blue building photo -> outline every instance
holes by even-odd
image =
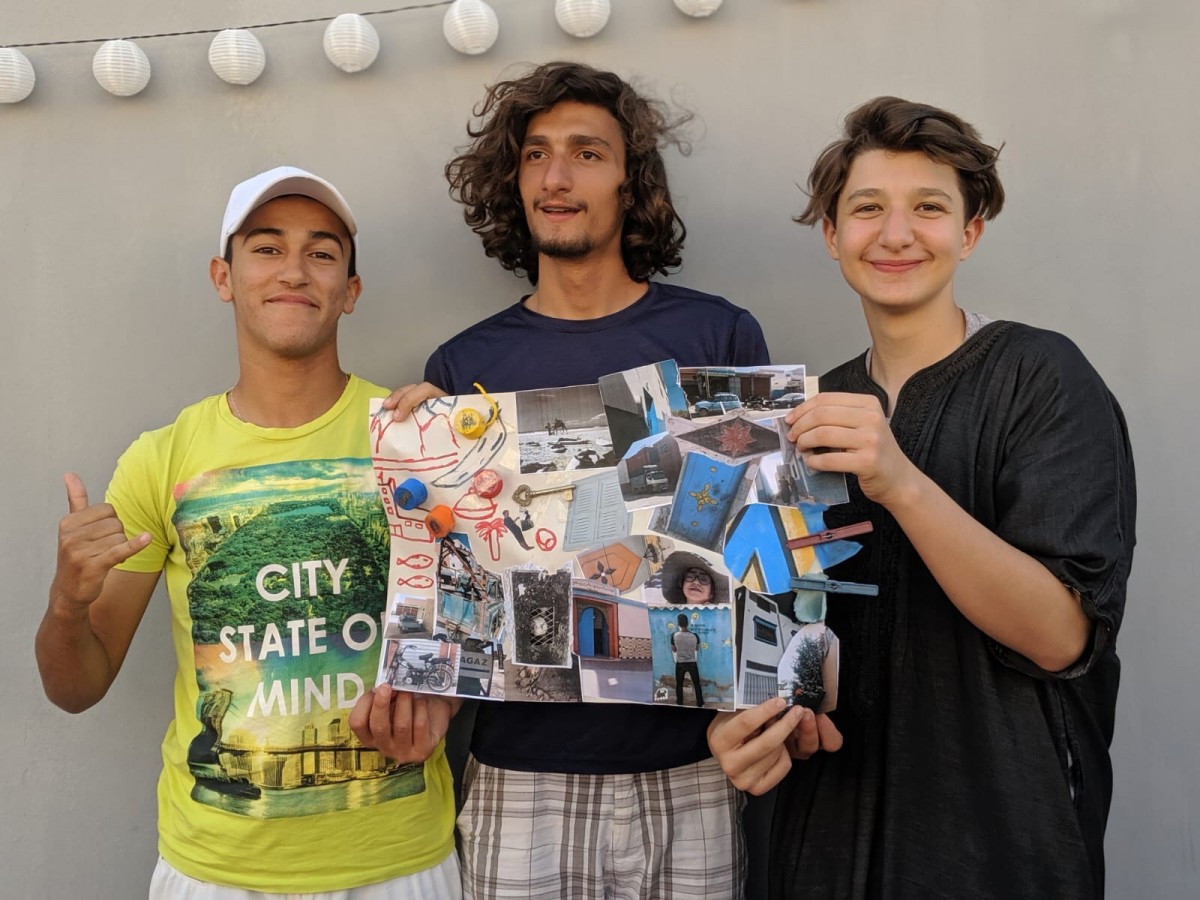
[[[731,610],[729,606],[689,605],[665,605],[648,607],[650,627],[653,674],[653,699],[656,704],[678,704],[677,675],[685,669],[684,663],[677,664],[672,652],[672,639],[676,634],[685,630],[697,636],[696,659],[703,707],[709,708],[734,709],[734,655]],[[695,706],[695,695],[691,677],[684,675],[683,705]],[[681,615],[685,617],[686,629],[678,622]],[[682,646],[688,646],[693,642],[685,641]]]

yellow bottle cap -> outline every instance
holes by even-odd
[[[481,437],[486,430],[488,422],[475,408],[462,408],[455,413],[453,422],[456,431],[468,438],[475,439]]]

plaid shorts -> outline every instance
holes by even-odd
[[[470,757],[464,777],[466,800],[459,819],[464,900],[515,898],[526,900],[672,900],[679,897],[742,900],[745,880],[745,851],[741,820],[744,796],[731,785],[714,758],[672,769],[639,774],[593,775],[526,772],[488,767]]]

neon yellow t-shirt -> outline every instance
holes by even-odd
[[[343,889],[405,875],[440,863],[453,848],[454,807],[450,774],[442,747],[424,764],[400,766],[363,747],[348,729],[348,714],[359,694],[374,682],[386,590],[389,537],[368,451],[368,400],[387,391],[352,376],[337,404],[321,417],[299,428],[268,430],[234,418],[221,394],[184,409],[172,425],[142,435],[121,457],[106,496],[130,535],[149,531],[152,544],[120,566],[127,571],[166,573],[176,654],[175,715],[162,744],[164,767],[158,786],[159,853],[178,870],[203,881],[268,892],[317,892]]]

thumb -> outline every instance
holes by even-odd
[[[67,494],[69,512],[74,513],[86,509],[89,505],[88,493],[81,479],[75,473],[67,473],[64,478]]]

